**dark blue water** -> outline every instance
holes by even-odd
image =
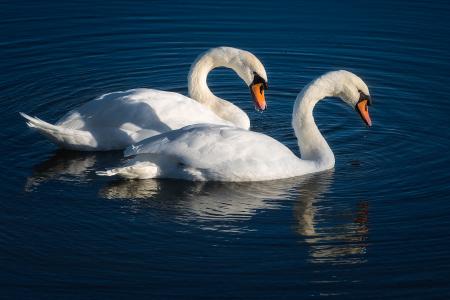
[[[2,1],[0,5],[0,191],[0,297],[10,299],[79,299],[112,298],[179,299],[240,298],[245,299],[366,298],[437,299],[450,297],[450,175],[449,143],[450,45],[450,3],[446,1],[272,1],[231,1],[200,1],[80,1],[72,3],[40,1]],[[264,64],[269,75],[268,112],[254,113],[246,85],[230,70],[214,70],[208,80],[213,91],[248,111],[254,130],[273,136],[298,152],[290,124],[292,107],[297,93],[311,80],[329,70],[347,69],[361,76],[370,87],[375,106],[370,107],[374,128],[366,129],[356,113],[338,101],[323,101],[315,110],[316,121],[337,156],[334,171],[289,180],[248,184],[192,183],[172,180],[150,181],[123,181],[95,176],[95,171],[121,162],[121,152],[84,154],[62,151],[25,126],[18,114],[20,110],[53,123],[69,110],[104,93],[139,87],[149,87],[187,94],[187,75],[191,62],[207,48],[224,45],[251,50]]]

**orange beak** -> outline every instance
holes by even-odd
[[[266,103],[264,93],[264,84],[262,83],[258,83],[250,85],[250,89],[254,103],[256,109],[261,111],[265,110],[267,106]]]
[[[372,126],[372,122],[368,111],[368,100],[366,99],[358,102],[356,106],[356,109],[364,122],[368,127]]]

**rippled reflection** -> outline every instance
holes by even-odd
[[[275,181],[246,183],[188,182],[171,180],[165,181],[148,180],[134,181],[124,181],[120,180],[111,182],[100,191],[101,196],[110,199],[134,199],[133,209],[139,210],[151,208],[168,213],[179,222],[192,225],[202,229],[235,232],[244,232],[250,229],[244,220],[249,220],[253,216],[268,210],[281,209],[289,209],[294,200],[294,214],[297,226],[296,231],[309,248],[309,261],[313,263],[334,263],[347,264],[364,263],[367,245],[366,241],[368,232],[368,201],[361,201],[355,209],[346,207],[334,207],[329,203],[324,203],[324,195],[329,189],[333,181],[334,172],[330,171],[314,175]],[[331,209],[333,213],[320,213]],[[273,222],[287,223],[278,219]]]
[[[118,162],[122,156],[121,152],[96,153],[90,152],[82,152],[62,150],[57,150],[51,157],[44,161],[37,164],[33,167],[32,175],[27,178],[24,189],[29,192],[34,190],[36,187],[45,182],[53,180],[60,181],[70,181],[78,183],[90,181],[95,177],[94,172],[95,167],[99,161],[105,160]]]
[[[100,195],[105,198],[110,199],[124,199],[128,198],[137,199],[143,199],[150,198],[158,194],[159,188],[159,184],[157,180],[153,180],[129,180],[128,181],[122,180],[118,181],[114,181],[109,184],[100,191]]]
[[[361,201],[358,205],[355,212],[351,209],[340,207],[335,208],[327,206],[321,203],[321,196],[328,191],[333,178],[333,172],[325,172],[306,181],[301,189],[301,195],[295,205],[294,210],[295,216],[298,222],[297,232],[304,237],[304,241],[310,246],[310,262],[315,263],[362,263],[366,261],[365,256],[367,245],[366,241],[368,233],[368,201]],[[329,210],[339,210],[337,213],[333,212],[326,212]]]
[[[131,199],[135,202],[134,209],[146,209],[150,207],[162,211],[170,211],[179,222],[195,224],[202,229],[240,232],[246,230],[243,220],[248,220],[259,211],[280,208],[282,204],[281,200],[288,199],[293,190],[298,184],[298,177],[293,179],[264,182],[230,183],[212,182],[193,182],[170,180],[146,180],[126,181],[120,180],[111,182],[99,192],[102,197],[110,199]]]
[[[89,170],[92,169],[96,161],[96,158],[94,154],[65,151],[59,150],[47,160],[33,167],[33,171],[31,176],[27,178],[25,186],[25,191],[30,191],[42,183],[49,180],[54,180],[69,181],[73,180],[80,181],[85,181]]]
[[[328,202],[325,196],[334,180],[334,170],[317,174],[283,180],[263,182],[230,183],[210,182],[191,182],[175,180],[115,180],[107,182],[98,192],[102,198],[128,201],[126,206],[131,212],[144,211],[156,212],[175,222],[207,230],[240,233],[253,230],[247,221],[259,213],[277,209],[294,211],[296,227],[295,231],[309,248],[309,261],[313,263],[365,263],[368,229],[368,201],[360,201],[355,209],[343,199],[340,203]],[[48,180],[67,181],[78,183],[87,182],[95,178],[94,170],[121,159],[121,153],[85,153],[66,151],[57,151],[52,157],[34,167],[32,176],[27,179],[25,189],[30,192],[40,184]],[[281,226],[289,220],[271,219],[271,223]]]

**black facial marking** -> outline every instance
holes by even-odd
[[[268,89],[268,85],[266,81],[259,75],[255,72],[253,73],[254,75],[254,79],[252,83],[251,82],[251,86],[255,84],[261,83],[264,84],[260,87],[263,89]]]
[[[360,90],[358,90],[358,91],[360,95],[358,102],[359,104],[362,101],[367,100],[367,105],[370,106],[372,105],[372,100],[370,96],[368,95],[367,95]]]

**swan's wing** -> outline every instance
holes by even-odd
[[[95,100],[91,101],[68,113],[54,125],[21,113],[29,126],[34,128],[54,142],[64,148],[75,150],[108,150],[123,149],[132,144],[152,136],[188,125],[200,123],[223,124],[231,124],[220,118],[206,107],[194,100],[176,93],[147,89],[136,89],[127,91],[106,94]]]
[[[129,147],[125,152],[125,156],[152,154],[156,154],[159,158],[164,157],[171,160],[176,160],[178,164],[206,172],[210,177],[212,173],[221,173],[217,176],[245,177],[251,180],[256,178],[263,179],[288,172],[297,165],[299,159],[285,146],[274,139],[266,135],[233,127],[209,124],[200,124],[189,126],[147,139],[135,145]]]
[[[203,105],[192,99],[177,93],[148,89],[134,89],[128,91],[109,93],[87,103],[65,115],[56,125],[62,126],[67,128],[91,131],[100,128],[114,128],[129,132],[138,132],[141,130],[150,130],[156,133],[159,133],[183,127],[187,125],[199,123],[228,124]]]

